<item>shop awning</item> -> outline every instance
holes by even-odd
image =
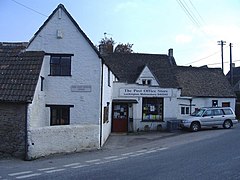
[[[134,99],[113,99],[113,103],[138,103],[138,101]]]

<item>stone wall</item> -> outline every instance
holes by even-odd
[[[52,154],[61,153],[67,153],[80,152],[86,150],[92,150],[99,149],[99,125],[88,125],[72,125],[52,126],[36,128],[32,128],[28,130],[28,145],[27,160],[31,160]]]
[[[0,103],[0,157],[11,156],[17,157],[24,158],[25,154],[25,105],[23,104],[3,103]]]

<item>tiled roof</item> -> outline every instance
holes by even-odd
[[[181,88],[182,92],[181,96],[196,97],[235,97],[235,94],[226,77],[222,72],[221,69],[217,69],[204,67],[188,67],[172,65],[171,62],[170,57],[166,55],[150,54],[144,54],[132,53],[126,54],[112,53],[104,56],[105,63],[109,66],[118,77],[120,82],[135,83],[138,77],[142,71],[145,66],[147,66],[153,74],[159,83],[161,88]]]
[[[9,102],[31,102],[33,98],[34,93],[39,76],[44,56],[44,52],[40,51],[23,51],[26,47],[27,43],[0,43],[0,101]]]
[[[120,53],[113,53],[105,56],[104,55],[104,60],[105,62],[111,69],[116,75],[119,79],[120,82],[135,83],[140,74],[145,66],[147,66],[151,71],[157,79],[157,80],[160,84],[160,87],[165,88],[175,88],[179,87],[175,77],[174,76],[171,71],[172,66],[169,59],[170,57],[166,55],[152,54],[129,53],[128,54]]]
[[[240,67],[234,67],[232,68],[233,72],[232,70],[233,80],[233,86],[235,86],[240,80]],[[226,76],[227,76],[227,77],[230,83],[231,80],[230,79],[230,71],[229,71]]]
[[[179,84],[182,89],[182,93],[181,96],[200,97],[234,97],[236,96],[232,88],[225,75],[223,74],[221,69],[213,68],[207,68],[201,67],[203,68],[178,66],[174,68],[174,72],[176,76],[177,80]]]

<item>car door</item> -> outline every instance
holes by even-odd
[[[201,126],[211,126],[213,122],[213,117],[214,119],[213,114],[213,113],[211,109],[207,109],[209,110],[206,110],[202,116],[201,121]]]
[[[214,116],[213,121],[213,125],[222,125],[224,121],[225,117],[224,113],[222,109],[213,109],[213,118]]]

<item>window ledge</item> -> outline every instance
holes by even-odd
[[[162,120],[143,120],[140,122],[165,122]]]

